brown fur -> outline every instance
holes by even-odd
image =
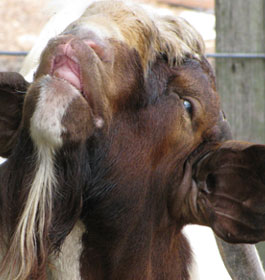
[[[5,279],[38,280],[47,279],[47,267],[54,269],[49,263],[49,256],[60,258],[60,248],[64,248],[64,240],[81,219],[85,231],[82,238],[83,249],[80,258],[80,277],[85,280],[123,280],[142,279],[148,280],[177,279],[189,280],[192,263],[192,254],[188,243],[181,231],[184,225],[194,223],[211,226],[220,237],[231,242],[256,242],[264,239],[264,163],[260,169],[250,163],[254,160],[258,162],[258,152],[264,155],[264,147],[234,141],[228,142],[230,131],[221,111],[213,73],[210,66],[203,56],[203,47],[200,37],[188,24],[180,20],[148,12],[136,5],[127,5],[120,1],[102,1],[92,5],[79,20],[70,25],[64,33],[50,41],[42,54],[33,84],[29,88],[25,97],[21,122],[17,131],[18,136],[10,157],[0,170],[1,191],[0,195],[1,245],[4,249],[1,273]],[[242,167],[250,173],[250,179],[242,181]],[[228,179],[220,175],[224,170],[229,173]],[[251,189],[254,183],[257,188],[258,197]],[[226,160],[231,166],[231,171],[227,171]]]

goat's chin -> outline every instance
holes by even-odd
[[[79,90],[67,81],[49,75],[45,75],[34,82],[27,93],[24,106],[24,126],[30,131],[30,135],[36,148],[46,147],[56,151],[68,142],[85,142],[92,134],[94,127],[93,116],[92,111],[88,103]]]

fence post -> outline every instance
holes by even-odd
[[[265,144],[265,59],[254,59],[216,58],[216,64],[217,86],[221,99],[223,108],[231,125],[234,138],[249,141]],[[265,53],[265,0],[232,0],[216,0],[215,3],[217,40],[216,41],[216,51],[224,53],[242,52],[243,53]],[[258,247],[265,266],[265,241],[258,246]]]

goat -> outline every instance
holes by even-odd
[[[182,232],[183,227],[189,223],[210,226],[220,238],[232,243],[254,243],[265,239],[265,193],[264,162],[265,146],[231,140],[230,130],[221,110],[213,72],[203,54],[204,45],[198,33],[183,20],[146,11],[140,6],[119,1],[100,1],[90,5],[80,18],[69,25],[62,34],[50,40],[43,52],[32,84],[27,83],[18,73],[0,73],[1,109],[0,119],[1,137],[0,155],[9,158],[0,168],[0,207],[2,262],[1,276],[5,279],[112,279],[191,279],[192,255],[188,242]]]

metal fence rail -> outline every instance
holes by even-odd
[[[211,58],[234,58],[251,59],[265,59],[265,53],[208,53],[207,52],[206,57]],[[28,52],[24,51],[0,51],[0,56],[25,56],[29,53]]]
[[[25,56],[29,53],[28,52],[18,51],[14,52],[16,51],[12,52],[14,51],[0,51],[0,56]]]
[[[265,54],[261,53],[211,53],[207,54],[206,53],[206,57],[211,58],[235,58],[252,59],[254,58],[259,59],[265,59]]]

